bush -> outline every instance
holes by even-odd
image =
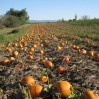
[[[21,25],[22,24],[21,20],[18,20],[20,19],[14,16],[6,16],[5,18],[6,22],[5,20],[4,25],[7,27],[16,27]]]
[[[19,31],[19,29],[15,29],[10,32],[8,33],[11,34],[18,33]]]
[[[10,10],[6,12],[6,14],[0,17],[0,28],[3,28],[3,26],[8,27],[16,27],[24,24],[28,21],[29,17],[26,11],[26,9],[23,9],[19,11],[19,10],[10,9]]]

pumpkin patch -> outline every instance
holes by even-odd
[[[18,38],[17,38],[13,41],[3,45],[2,46],[0,50],[0,95],[2,94],[9,99],[13,98],[18,99],[16,98],[23,99],[32,99],[28,96],[30,96],[34,99],[36,98],[39,99],[39,98],[44,99],[95,99],[95,94],[97,94],[99,90],[98,89],[99,83],[98,85],[99,59],[99,42],[97,41],[98,42],[93,41],[95,35],[93,36],[89,36],[84,32],[88,30],[88,29],[79,26],[80,28],[83,32],[81,35],[79,33],[73,25],[72,26],[66,23],[62,23],[58,22],[60,23],[37,23],[29,24],[29,27],[25,29],[22,37]],[[91,30],[95,31],[90,26]],[[74,28],[75,32],[72,32]],[[85,29],[84,31],[82,30]],[[86,90],[89,89],[91,90]]]

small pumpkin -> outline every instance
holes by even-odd
[[[99,53],[95,53],[94,56],[95,59],[98,60],[99,60]]]
[[[40,94],[43,88],[41,85],[36,85],[29,87],[29,90],[32,97],[38,97]]]
[[[49,59],[45,57],[46,58],[40,59],[40,62],[43,63]]]
[[[45,83],[46,82],[48,81],[48,77],[46,76],[41,76],[40,79],[40,81]]]
[[[6,51],[11,52],[13,50],[10,48],[6,48]]]
[[[39,50],[39,54],[44,54],[44,51],[43,50]]]
[[[29,50],[29,52],[34,52],[34,48],[32,46]]]
[[[4,65],[8,63],[10,61],[8,60],[10,59],[6,58],[2,61],[2,65],[3,63]]]
[[[28,55],[27,58],[29,60],[33,59],[33,56],[32,55]]]
[[[59,73],[63,73],[65,70],[66,69],[62,66],[59,66],[57,69]]]
[[[10,62],[11,61],[14,61],[15,59],[15,58],[11,56],[12,57],[9,57]]]
[[[85,99],[96,99],[96,97],[92,90],[87,90],[89,89],[85,90],[83,94],[84,98]]]
[[[47,60],[48,61],[45,61],[44,65],[47,67],[52,67],[53,65],[53,63],[52,62]]]
[[[84,56],[87,52],[85,49],[82,49],[81,52]]]
[[[88,54],[87,55],[92,57],[93,55],[94,57],[94,51],[90,51],[86,53]]]
[[[59,81],[58,83],[57,81],[56,87],[61,96],[65,97],[71,94],[73,91],[72,85],[67,81]]]
[[[34,85],[35,83],[34,77],[33,79],[31,76],[26,76],[21,80],[21,84],[25,85],[23,84]]]
[[[57,45],[56,50],[61,50],[62,49],[59,45],[58,47]]]
[[[18,54],[18,51],[13,51],[12,56],[14,57],[18,56],[19,52]]]

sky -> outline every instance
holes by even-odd
[[[6,13],[10,8],[14,8],[16,10],[21,10],[25,8],[26,8],[26,12],[27,11],[29,16],[31,20],[58,20],[64,18],[66,20],[72,19],[76,16],[74,15],[77,14],[77,17],[78,19],[85,15],[89,16],[91,18],[95,18],[93,17],[99,18],[99,0],[0,0],[0,15],[2,15]]]

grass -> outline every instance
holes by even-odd
[[[73,35],[76,34],[80,37],[82,38],[83,37],[89,37],[90,35],[90,39],[95,41],[99,41],[99,25],[94,25],[94,22],[93,25],[95,26],[89,25],[89,26],[82,24],[84,25],[78,25],[80,24],[76,23],[76,21],[74,22],[69,22],[71,23],[67,22],[62,22],[64,23],[60,22],[62,23],[55,23],[59,25],[56,25],[56,27],[53,27],[49,29],[50,32],[53,33],[51,32],[56,33],[69,33]],[[93,36],[94,35],[96,36]]]
[[[8,28],[8,32],[6,28],[5,31],[3,29],[3,33],[0,33],[0,43],[5,43],[13,41],[17,38],[19,38],[26,34],[29,30],[28,28],[31,26],[27,24],[28,25],[26,25],[19,27],[11,29],[9,30]]]

